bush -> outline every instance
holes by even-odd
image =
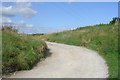
[[[117,24],[117,26],[120,22],[120,18],[118,17],[116,17],[112,19],[109,24]]]
[[[41,39],[37,40],[32,37],[27,35],[17,34],[15,29],[14,31],[11,27],[10,27],[4,27],[2,30],[2,73],[4,74],[20,70],[26,70],[30,69],[42,58],[46,56],[47,46],[45,43],[46,42],[44,42],[40,40]]]

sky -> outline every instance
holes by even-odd
[[[42,33],[48,33],[57,32],[65,30],[75,29],[76,28],[85,26],[94,25],[102,23],[107,24],[113,17],[117,17],[118,15],[118,3],[116,2],[3,2],[2,5],[2,22],[4,23],[8,23],[15,24],[21,33],[31,34]]]

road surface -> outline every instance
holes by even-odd
[[[44,60],[38,63],[32,70],[20,71],[17,72],[10,76],[12,78],[107,78],[108,76],[108,68],[106,64],[104,59],[96,52],[85,48],[84,47],[80,47],[68,45],[56,43],[48,42],[46,42],[50,51],[52,54]]]

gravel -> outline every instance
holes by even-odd
[[[104,59],[96,52],[83,47],[79,47],[75,46],[62,44],[50,42],[46,42],[50,51],[52,54],[44,60],[40,62],[32,69],[31,70],[19,71],[11,75],[10,78],[107,78],[108,76],[108,68],[106,63]]]

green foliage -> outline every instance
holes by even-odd
[[[6,73],[15,72],[13,71],[22,70],[26,70],[31,69],[34,65],[35,64],[42,58],[45,57],[46,53],[47,47],[45,43],[39,39],[39,40],[33,38],[33,37],[26,35],[18,34],[10,29],[6,29],[8,30],[2,30],[2,70],[3,74]]]
[[[67,44],[80,46],[84,46],[91,49],[98,51],[99,54],[104,57],[109,68],[109,76],[110,78],[114,78],[118,77],[118,25],[104,24],[105,25],[101,24],[103,25],[98,25],[85,27],[79,28],[75,30],[66,31],[58,33],[57,33],[46,35],[40,36],[42,37],[49,41],[63,43]]]
[[[8,31],[17,33],[19,31],[16,29],[12,26],[2,26],[2,31]]]
[[[120,18],[118,17],[116,17],[112,19],[109,24],[116,24],[120,23]]]

